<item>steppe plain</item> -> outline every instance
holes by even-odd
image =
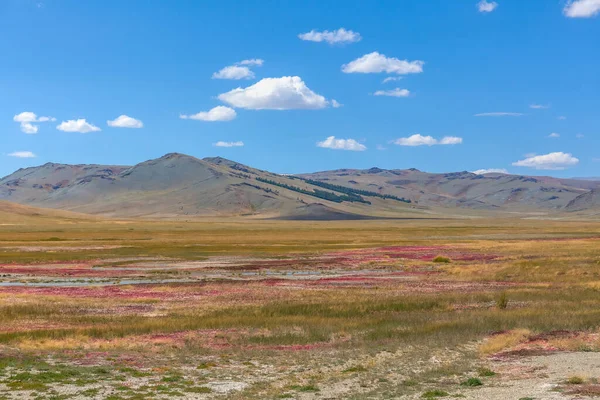
[[[311,222],[231,218],[170,221],[117,220],[13,205],[6,211],[0,225],[0,399],[254,399],[394,399],[446,398],[489,399],[565,399],[600,395],[600,223],[590,220],[511,218],[449,218]]]

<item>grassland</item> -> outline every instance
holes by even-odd
[[[343,222],[301,222],[225,220],[154,222],[99,220],[44,219],[0,225],[0,399],[27,398],[43,399],[92,398],[100,399],[193,398],[271,399],[280,398],[434,398],[452,395],[479,398],[497,385],[518,376],[511,368],[520,358],[560,352],[595,354],[600,348],[600,223],[517,219],[410,220]],[[565,375],[551,396],[592,393],[596,383],[585,375],[576,390]],[[515,398],[538,397],[516,391]]]

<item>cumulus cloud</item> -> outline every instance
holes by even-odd
[[[279,78],[265,78],[254,84],[245,88],[238,88],[222,94],[218,96],[220,100],[234,107],[257,110],[264,109],[278,110],[297,109],[321,109],[327,107],[329,103],[325,98],[309,89],[300,77],[296,76],[286,76]]]
[[[246,59],[233,65],[224,67],[224,68],[217,72],[213,73],[212,78],[215,79],[225,79],[232,80],[249,79],[253,79],[255,76],[254,72],[250,70],[249,66],[262,66],[265,60],[259,59]]]
[[[580,159],[574,158],[571,153],[558,152],[554,152],[549,154],[532,156],[513,163],[513,166],[533,168],[539,170],[563,170],[567,168],[578,164]]]
[[[335,108],[339,108],[343,106],[343,104],[339,103],[337,100],[333,99],[332,98],[331,103],[332,107]]]
[[[551,107],[548,105],[535,104],[531,104],[530,107],[532,109],[547,109]]]
[[[39,127],[28,122],[21,122],[20,124],[20,128],[23,133],[30,134],[36,134],[38,131]]]
[[[472,172],[475,174],[479,175],[483,175],[493,173],[509,174],[507,173],[509,172],[505,169],[499,168],[492,168],[488,169],[480,169]]]
[[[89,123],[84,119],[79,119],[75,120],[70,120],[61,122],[57,127],[57,129],[66,132],[73,132],[86,133],[100,131],[100,128]]]
[[[552,133],[547,136],[550,138],[559,138],[560,136],[561,135],[555,132]]]
[[[410,95],[410,91],[406,89],[394,88],[396,89],[388,90],[379,90],[374,93],[375,96],[381,96],[400,97],[407,97]]]
[[[440,140],[436,139],[431,136],[424,136],[419,134],[415,134],[409,137],[396,139],[393,143],[398,145],[405,146],[409,146],[413,147],[427,145],[425,146],[442,145],[452,145],[461,144],[463,141],[463,139],[459,137],[449,136],[444,137]]]
[[[33,152],[29,151],[18,151],[8,154],[8,156],[20,158],[35,158],[36,156]]]
[[[388,73],[401,75],[417,73],[422,73],[424,62],[419,60],[413,61],[403,60],[386,56],[377,52],[372,52],[352,61],[349,63],[342,66],[342,71],[345,73],[380,73],[384,72]]]
[[[126,115],[121,115],[113,120],[108,120],[107,122],[108,126],[112,127],[123,128],[142,128],[144,124],[140,120],[130,117]]]
[[[229,142],[221,141],[219,141],[213,144],[213,145],[217,147],[243,147],[244,145],[245,144],[241,141]]]
[[[262,66],[264,62],[264,60],[262,59],[246,59],[248,60],[244,60],[239,63],[241,65],[260,66]]]
[[[447,145],[454,145],[462,143],[463,139],[459,137],[449,136],[444,137],[439,140],[431,136],[424,136],[420,134],[415,134],[411,136],[403,138],[396,139],[393,143],[397,145],[414,147],[419,146]]]
[[[384,84],[389,82],[396,81],[403,79],[402,77],[389,77],[385,78],[382,82],[383,84],[384,82]]]
[[[485,0],[481,0],[477,5],[479,12],[485,13],[489,13],[493,11],[498,7],[498,3],[493,1],[489,2]]]
[[[325,30],[320,32],[315,30],[311,30],[310,32],[299,34],[298,37],[302,40],[306,41],[319,42],[326,42],[330,44],[342,44],[358,42],[362,39],[361,35],[357,32],[353,32],[352,30],[348,30],[341,28],[333,31],[329,31]]]
[[[226,79],[233,80],[246,79],[250,79],[254,78],[254,74],[248,67],[244,66],[232,65],[234,66],[228,66],[224,68],[217,72],[213,73],[212,78],[215,79]]]
[[[330,136],[323,141],[317,142],[317,146],[322,148],[326,148],[338,150],[359,151],[366,151],[367,147],[353,139],[336,139],[335,136]]]
[[[514,117],[519,116],[523,116],[524,114],[523,113],[511,112],[486,112],[488,113],[483,113],[475,114],[476,117],[495,117],[512,116]]]
[[[600,0],[569,0],[565,7],[563,11],[566,16],[572,18],[589,18],[594,16],[600,13]]]
[[[52,121],[56,121],[55,117],[42,116],[38,117],[35,113],[31,112],[22,112],[13,117],[13,121],[20,123],[20,127],[21,131],[27,134],[35,134],[39,131],[39,126],[32,123],[35,123]]]
[[[180,119],[189,119],[205,121],[211,122],[220,121],[230,121],[236,118],[237,115],[235,110],[229,107],[223,106],[217,106],[208,111],[203,111],[196,114],[190,115],[180,115]]]

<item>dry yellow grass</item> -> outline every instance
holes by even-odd
[[[490,355],[515,346],[520,343],[524,342],[532,333],[526,329],[516,329],[508,332],[499,334],[486,338],[479,347],[479,352],[483,355]]]

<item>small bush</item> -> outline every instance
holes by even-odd
[[[438,256],[433,259],[434,264],[435,263],[449,263],[451,262],[450,258],[442,256]]]
[[[488,377],[495,376],[496,374],[495,372],[487,368],[480,368],[478,371],[479,376],[482,377]]]
[[[431,390],[422,394],[421,398],[429,399],[449,396],[450,395],[446,392],[441,390]]]
[[[519,400],[536,400],[532,397],[521,397],[523,398],[519,398]]]
[[[584,379],[581,377],[577,376],[573,376],[569,378],[568,377],[567,382],[568,384],[577,385],[582,384],[584,383]]]
[[[473,387],[482,386],[483,384],[479,378],[476,378],[472,377],[461,383],[461,386]]]
[[[367,370],[367,368],[361,365],[358,365],[354,366],[344,370],[343,372],[346,373],[359,372],[363,372]]]
[[[503,310],[507,308],[508,306],[508,298],[506,293],[504,292],[502,292],[496,301],[497,308]]]

